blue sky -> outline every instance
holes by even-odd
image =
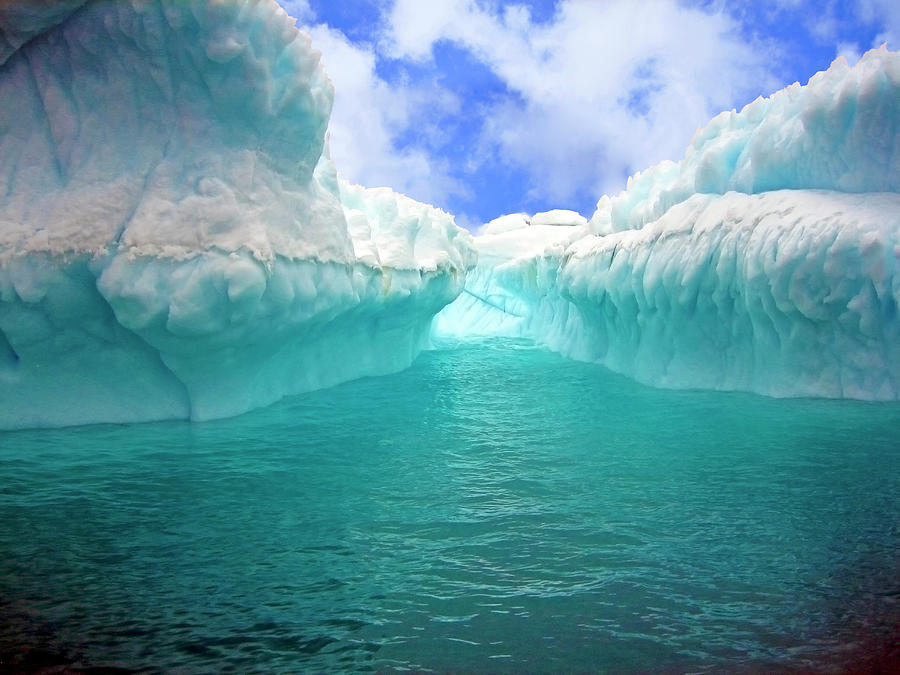
[[[336,89],[330,134],[332,155],[340,173],[350,181],[373,187],[385,185],[456,214],[458,223],[471,228],[504,213],[570,208],[590,217],[599,196],[623,190],[628,176],[664,159],[679,160],[695,131],[719,111],[737,108],[796,81],[803,83],[841,54],[853,63],[861,53],[886,41],[890,49],[900,49],[900,3],[896,0],[695,0],[539,0],[535,2],[479,0],[281,0],[283,7],[310,33]]]

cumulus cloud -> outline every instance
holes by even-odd
[[[876,30],[875,46],[884,41],[900,49],[900,4],[895,0],[854,0],[852,29],[846,29],[847,9],[831,0],[733,0],[560,0],[537,20],[524,0],[443,0],[429,4],[414,0],[384,0],[379,22],[367,24],[366,42],[348,40],[345,34],[318,22],[313,9],[326,0],[282,0],[282,4],[311,34],[337,90],[331,125],[331,150],[339,169],[348,180],[368,185],[385,185],[456,212],[493,217],[485,203],[508,209],[589,208],[601,194],[620,191],[629,175],[666,159],[679,159],[696,129],[722,110],[738,107],[785,84],[785,64],[797,55],[795,44],[785,42],[773,25],[806,32],[807,43],[854,62]]]
[[[873,41],[872,47],[877,47],[886,42],[889,48],[895,50],[900,49],[900,4],[895,0],[862,0],[862,10],[866,19],[880,24],[882,28]]]
[[[533,192],[556,202],[564,202],[587,190],[598,194],[621,188],[627,175],[666,158],[678,158],[696,128],[715,114],[777,85],[765,67],[769,56],[740,36],[736,23],[726,14],[687,7],[673,0],[654,0],[638,7],[628,0],[589,1],[568,0],[560,4],[551,22],[534,22],[524,5],[491,9],[472,0],[450,0],[425,7],[416,0],[397,0],[388,18],[390,54],[396,58],[426,60],[435,44],[444,39],[463,47],[492,69],[513,94],[490,109],[485,117],[484,144],[528,172]]]
[[[282,7],[311,35],[314,47],[322,53],[322,63],[335,88],[334,106],[329,126],[329,142],[331,153],[340,174],[351,182],[371,187],[388,186],[419,200],[445,206],[452,196],[466,194],[466,187],[451,175],[447,162],[421,144],[401,142],[412,127],[428,127],[431,110],[437,108],[445,112],[458,109],[459,103],[451,92],[431,86],[414,86],[400,82],[388,82],[377,74],[377,56],[373,46],[350,41],[343,33],[317,21],[308,0],[281,0]]]
[[[316,48],[323,52],[323,67],[335,85],[335,104],[329,127],[331,153],[340,173],[352,182],[368,186],[387,186],[426,202],[445,204],[450,195],[460,193],[463,189],[459,181],[451,177],[445,162],[433,156],[425,147],[413,145],[402,146],[399,140],[411,126],[424,124],[428,118],[428,108],[439,103],[445,109],[459,107],[451,92],[406,86],[401,83],[388,83],[377,74],[375,53],[372,48],[350,42],[341,32],[320,24],[307,27]]]

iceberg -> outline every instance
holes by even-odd
[[[598,363],[652,386],[750,391],[775,396],[810,396],[897,400],[900,392],[900,55],[883,48],[866,53],[852,69],[841,58],[803,87],[796,84],[735,112],[722,113],[697,133],[681,162],[665,162],[633,177],[620,195],[602,198],[586,225],[569,218],[571,227],[533,227],[551,216],[524,218],[528,227],[490,226],[474,241],[479,258],[461,296],[435,318],[434,339],[495,335],[528,336],[565,355]]]
[[[590,219],[568,210],[506,215],[488,223],[474,240],[446,212],[383,188],[362,188],[339,179],[326,143],[334,91],[306,34],[271,0],[31,3],[21,0],[0,5],[0,168],[7,181],[0,197],[0,429],[173,419],[205,420],[237,414],[293,394],[406,367],[429,342],[497,335],[530,337],[570,357],[596,362],[654,386],[745,390],[777,396],[820,396],[888,400],[900,398],[900,53],[870,51],[851,69],[842,58],[810,80],[716,117],[696,134],[681,162],[665,162],[632,177],[622,194],[602,197]]]
[[[470,238],[447,213],[384,189],[369,190],[341,182],[327,154],[326,136],[334,91],[309,40],[275,2],[246,0],[201,3],[151,2],[4,3],[0,11],[0,168],[7,182],[0,196],[0,428],[179,419],[203,420],[237,414],[290,395],[366,375],[384,374],[406,367],[426,343],[433,315],[457,296],[474,261]]]

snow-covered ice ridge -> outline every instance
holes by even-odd
[[[170,0],[35,3],[23,1],[0,6],[0,167],[6,183],[0,195],[0,428],[184,418],[207,419],[239,413],[296,393],[360,376],[392,372],[408,365],[426,341],[432,316],[459,293],[474,258],[469,237],[447,213],[384,189],[368,190],[340,182],[324,145],[334,92],[308,39],[276,3],[268,0],[199,3]]]
[[[815,396],[897,400],[900,393],[900,55],[883,48],[869,52],[851,69],[842,57],[803,87],[796,84],[735,112],[722,113],[696,134],[681,163],[665,162],[634,176],[620,195],[602,198],[588,224],[579,224],[570,216],[514,214],[489,223],[475,240],[480,259],[459,299],[437,316],[434,338],[486,335],[529,336],[568,356],[598,362],[653,386],[751,391],[776,396]]]

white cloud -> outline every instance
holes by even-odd
[[[502,14],[492,13],[473,0],[450,0],[425,6],[417,0],[398,0],[388,18],[390,55],[399,58],[426,59],[436,41],[449,40],[466,49],[485,64],[517,95],[489,110],[484,141],[497,147],[504,158],[524,168],[531,176],[533,193],[559,205],[585,189],[600,193],[621,188],[626,175],[666,158],[680,158],[693,132],[715,114],[778,87],[766,66],[772,55],[743,41],[733,20],[725,12],[709,13],[679,5],[675,0],[656,0],[638,5],[628,0],[564,0],[550,23],[534,23],[525,8],[509,8]]]
[[[449,195],[463,193],[463,187],[451,176],[445,163],[420,146],[399,147],[398,139],[413,126],[427,124],[430,106],[441,106],[445,110],[458,107],[458,103],[449,92],[433,89],[420,89],[399,83],[388,84],[376,73],[376,56],[371,47],[350,42],[341,32],[322,24],[304,27],[312,36],[314,47],[323,53],[322,61],[326,72],[335,86],[335,103],[329,127],[331,153],[340,174],[349,181],[371,187],[385,185],[419,200],[446,206]]]
[[[862,9],[865,18],[875,21],[881,24],[883,28],[873,41],[872,47],[877,47],[886,42],[889,48],[895,50],[900,49],[900,4],[895,0],[862,0]]]
[[[850,66],[854,66],[861,56],[860,50],[858,44],[842,42],[837,45],[836,56],[845,58]]]
[[[339,170],[349,180],[368,185],[388,185],[415,198],[447,207],[454,196],[473,196],[460,181],[498,164],[529,178],[529,199],[541,208],[568,207],[622,188],[628,175],[665,159],[680,159],[694,131],[723,109],[739,106],[782,85],[773,73],[785,55],[773,40],[759,45],[747,37],[754,12],[740,10],[741,2],[706,0],[701,10],[681,0],[559,0],[553,16],[535,22],[525,1],[500,9],[500,0],[442,0],[432,3],[409,0],[384,2],[382,38],[375,44],[352,43],[345,35],[317,22],[308,0],[280,0],[287,11],[309,29],[337,91],[331,126],[331,149]],[[449,40],[493,72],[509,91],[463,101],[437,83],[446,75],[432,59],[433,47]],[[900,3],[895,0],[854,0],[859,21],[880,27],[875,46],[884,41],[900,49]],[[853,62],[868,45],[851,41],[839,43],[833,0],[819,4],[807,29],[834,45],[835,53]],[[758,0],[771,20],[809,5],[808,0]],[[473,144],[469,152],[456,145],[457,166],[447,163],[449,142]],[[476,195],[486,194],[490,186],[470,185]],[[388,63],[389,83],[375,66]]]
[[[292,17],[302,24],[311,21],[314,15],[309,5],[308,0],[279,0],[279,3],[288,15]]]

